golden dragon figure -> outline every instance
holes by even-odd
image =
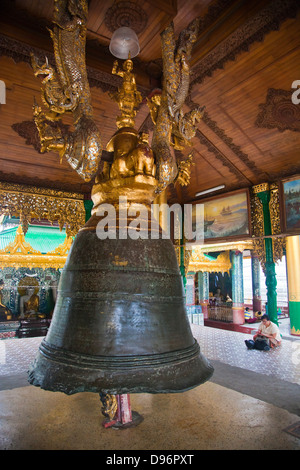
[[[63,156],[85,181],[90,181],[97,172],[102,150],[101,140],[99,131],[93,119],[93,112],[91,104],[91,97],[85,61],[86,25],[88,11],[87,0],[55,0],[53,28],[50,32],[54,47],[56,70],[50,65],[47,59],[45,64],[39,65],[36,59],[32,56],[32,64],[35,75],[42,75],[46,77],[42,80],[43,88],[42,97],[44,105],[48,108],[45,113],[41,108],[34,102],[34,119],[39,133],[42,151],[57,151],[62,160]],[[70,132],[67,136],[62,136],[58,129],[54,131],[49,122],[58,120],[67,112],[72,113],[74,121],[74,132]]]
[[[196,108],[188,113],[184,114],[182,109],[188,94],[190,77],[189,61],[191,57],[192,48],[197,38],[199,27],[199,20],[197,17],[186,29],[181,32],[177,41],[175,41],[173,22],[161,34],[162,42],[163,74],[163,86],[161,95],[155,95],[147,101],[150,109],[151,117],[155,125],[152,141],[152,148],[156,157],[158,185],[157,192],[161,192],[171,183],[177,179],[181,170],[185,168],[185,172],[190,169],[191,162],[189,157],[186,167],[182,162],[181,168],[177,168],[175,156],[171,148],[181,149],[188,145],[191,139],[195,135],[196,129],[196,123],[201,119],[204,108]]]
[[[42,151],[57,151],[61,158],[66,158],[69,163],[85,181],[90,181],[99,172],[102,149],[100,134],[93,118],[90,89],[88,83],[85,59],[86,26],[88,11],[87,0],[55,0],[53,28],[50,32],[54,46],[55,68],[50,65],[48,59],[43,65],[39,65],[36,59],[32,56],[32,64],[35,75],[43,75],[42,100],[47,109],[46,113],[35,102],[34,107],[34,119],[39,133]],[[197,108],[185,114],[182,109],[188,93],[190,72],[189,63],[192,49],[198,34],[199,20],[195,19],[175,40],[173,22],[162,32],[163,85],[161,94],[153,96],[148,102],[152,119],[155,124],[151,147],[155,160],[155,177],[158,181],[156,194],[162,192],[170,183],[177,181],[183,185],[188,184],[192,162],[191,155],[177,166],[173,148],[182,149],[189,144],[196,131],[196,123],[201,119],[203,108]],[[123,76],[123,86],[111,98],[118,102],[121,112],[116,123],[119,128],[126,126],[134,127],[135,109],[143,98],[137,90],[132,68],[132,62],[129,58],[123,63],[123,72],[115,61],[112,73]],[[59,121],[65,113],[72,113],[75,131],[63,135],[58,126],[53,126],[53,122]],[[107,178],[111,177],[107,170]]]

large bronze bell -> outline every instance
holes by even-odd
[[[125,61],[121,71],[114,62],[112,73],[123,77],[122,86],[110,97],[118,103],[121,114],[116,119],[118,130],[107,145],[107,151],[114,156],[112,160],[102,161],[100,170],[101,140],[92,116],[91,98],[86,74],[83,42],[87,13],[87,1],[68,7],[68,2],[57,2],[55,12],[55,25],[51,35],[54,42],[56,63],[59,73],[65,80],[60,95],[54,85],[44,86],[43,100],[49,109],[44,114],[39,106],[34,105],[34,114],[43,150],[55,150],[87,181],[97,175],[91,194],[94,204],[93,215],[76,236],[61,276],[56,304],[50,328],[29,371],[29,382],[44,389],[71,394],[84,391],[115,395],[145,392],[152,393],[181,392],[195,387],[209,379],[213,370],[192,334],[186,312],[182,281],[173,244],[170,239],[152,237],[149,223],[150,206],[156,195],[174,181],[176,175],[184,181],[184,168],[178,169],[169,145],[181,145],[191,138],[196,120],[195,110],[185,116],[180,108],[184,102],[188,88],[187,60],[197,36],[197,21],[182,35],[176,50],[172,24],[165,30],[163,54],[165,78],[162,93],[148,100],[151,117],[155,125],[151,150],[147,135],[134,129],[135,110],[143,99],[137,88],[130,59]],[[122,229],[129,226],[132,215],[124,221],[119,198],[126,198],[128,212],[136,203],[148,206],[142,230],[149,236],[139,238],[123,237]],[[100,239],[97,228],[105,215],[98,212],[103,204],[109,204],[116,208],[115,228],[116,238]],[[58,129],[50,126],[48,120],[55,120],[64,112],[73,112],[75,130],[63,136]],[[35,74],[55,73],[47,62],[43,67],[34,63]]]
[[[59,391],[71,394],[84,391],[115,394],[138,393],[142,392],[155,393],[181,392],[192,388],[206,381],[212,375],[213,369],[201,352],[198,344],[192,335],[186,312],[182,281],[173,244],[170,239],[152,239],[149,235],[148,239],[120,239],[120,216],[117,210],[116,229],[117,239],[99,240],[95,229],[102,216],[97,216],[97,204],[102,202],[99,188],[95,184],[93,197],[95,204],[94,214],[75,238],[61,277],[53,319],[46,338],[41,343],[37,357],[30,370],[29,382],[46,390]],[[145,195],[151,193],[155,186],[155,178],[140,175],[130,178],[124,178],[119,183],[124,193],[128,184],[130,199],[146,200]],[[110,180],[99,185],[107,200],[115,191]]]

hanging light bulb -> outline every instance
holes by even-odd
[[[119,27],[113,34],[110,42],[109,49],[112,55],[120,59],[128,59],[129,55],[132,58],[138,55],[140,51],[139,42],[136,34],[131,28],[127,27]]]

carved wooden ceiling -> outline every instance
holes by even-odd
[[[115,90],[119,83],[118,78],[111,75],[112,64],[115,59],[109,52],[108,47],[113,31],[123,25],[131,26],[138,34],[141,50],[139,56],[133,60],[137,81],[144,98],[155,88],[160,86],[161,71],[160,34],[172,20],[177,34],[196,17],[202,17],[199,37],[193,51],[190,93],[185,105],[188,110],[199,104],[206,107],[193,142],[194,162],[190,186],[183,188],[177,185],[169,187],[169,199],[184,203],[195,200],[195,193],[220,185],[226,185],[219,193],[252,186],[264,182],[270,182],[300,173],[300,105],[292,104],[292,83],[300,78],[300,0],[164,0],[129,0],[90,0],[86,55],[95,118],[105,145],[116,130],[117,105],[108,97],[108,91]],[[53,153],[40,154],[37,135],[32,118],[32,108],[34,96],[40,103],[40,80],[34,77],[30,64],[30,52],[42,58],[46,55],[53,60],[52,45],[47,27],[51,27],[54,0],[2,0],[0,24],[0,79],[6,83],[6,104],[0,105],[0,180],[82,192],[88,197],[92,185],[82,181],[66,162],[59,163],[59,157]],[[145,101],[140,107],[136,121],[136,128],[152,130],[148,108]],[[177,153],[178,158],[183,158],[192,148],[188,148],[182,155]]]

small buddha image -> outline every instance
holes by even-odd
[[[141,94],[137,89],[136,83],[135,76],[132,71],[133,69],[133,62],[128,58],[123,64],[123,70],[118,67],[118,61],[115,61],[113,65],[112,74],[122,77],[123,81],[121,86],[116,93],[109,93],[109,95],[112,99],[118,103],[119,108],[121,111],[121,115],[118,119],[118,127],[122,127],[125,125],[129,125],[133,122],[131,121],[135,116],[136,112],[134,109],[142,102],[142,98]]]
[[[36,278],[24,277],[19,283],[18,287],[18,291],[20,295],[20,314],[19,319],[30,319],[45,318],[44,314],[39,312],[39,297],[37,294],[39,290],[39,286],[38,282]]]
[[[3,304],[3,296],[4,282],[2,278],[0,281],[0,321],[4,321],[11,320],[12,318],[12,313],[10,309]]]
[[[219,288],[218,287],[215,294],[216,304],[219,305],[222,303],[223,299],[223,295],[221,293],[221,289]]]

